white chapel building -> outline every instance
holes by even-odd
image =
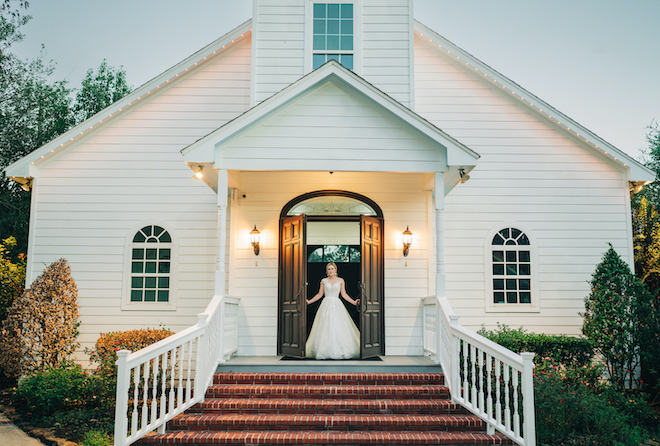
[[[5,175],[32,184],[27,283],[31,283],[49,263],[63,257],[69,261],[79,292],[82,346],[92,346],[101,332],[163,326],[178,331],[192,325],[215,295],[238,296],[238,356],[304,356],[305,341],[316,307],[304,302],[317,292],[326,262],[335,261],[352,297],[361,299],[360,310],[352,312],[361,332],[362,356],[422,356],[424,297],[445,295],[464,325],[474,330],[502,323],[540,333],[579,335],[588,281],[610,242],[622,257],[633,265],[629,188],[654,180],[653,172],[459,47],[413,19],[413,0],[255,0],[252,18],[72,130],[8,167]]]

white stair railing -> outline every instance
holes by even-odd
[[[239,298],[215,296],[204,312],[198,315],[199,320],[197,324],[136,352],[126,350],[118,351],[118,365],[114,442],[114,446],[128,446],[153,430],[163,433],[167,422],[196,403],[203,401],[205,392],[211,383],[218,365],[237,351]]]
[[[489,433],[493,433],[495,428],[520,445],[535,446],[535,425],[533,379],[533,353],[525,353],[517,354],[461,326],[458,322],[459,316],[454,314],[446,297],[433,296],[424,299],[423,317],[424,329],[424,351],[442,366],[443,372],[453,400],[481,418],[487,423]]]

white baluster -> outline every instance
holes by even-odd
[[[470,401],[473,408],[477,408],[477,375],[476,370],[477,354],[476,347],[473,345],[470,346],[471,378],[471,393],[470,397],[471,401]]]
[[[492,387],[492,383],[494,378],[493,369],[492,371],[493,360],[492,356],[486,354],[487,378],[487,397],[486,401],[487,419],[489,420],[493,420],[493,408]],[[487,426],[487,433],[493,435],[494,431],[493,425],[489,423]]]
[[[166,415],[167,405],[167,396],[166,379],[168,363],[167,353],[163,353],[161,356],[161,377],[162,375],[161,384],[161,390],[160,413],[160,418],[164,419]],[[164,425],[162,425],[162,432],[160,427],[158,433],[164,433]]]
[[[169,398],[169,407],[168,412],[173,414],[175,406],[175,384],[176,362],[177,361],[176,354],[177,350],[175,346],[170,352],[170,365],[171,363],[170,372]]]
[[[518,402],[518,378],[519,371],[513,368],[513,407],[514,411],[513,418],[513,426],[515,435],[517,438],[520,434],[520,424]]]
[[[504,367],[504,388],[505,396],[504,421],[505,427],[507,431],[511,431],[511,422],[510,399],[510,375],[511,369],[509,365],[505,364]]]
[[[133,409],[131,427],[131,434],[135,434],[138,430],[138,412],[139,414],[138,406],[139,392],[140,370],[140,363],[133,370],[133,398],[134,400],[133,405]]]
[[[177,391],[177,398],[178,404],[176,405],[180,408],[184,405],[183,396],[183,377],[184,371],[185,349],[185,343],[180,346],[179,365],[179,374],[178,372],[179,383]]]
[[[191,375],[193,350],[193,340],[188,341],[188,364],[187,369],[186,392],[186,402],[190,402],[192,394],[191,389],[191,378],[190,380]]]
[[[157,399],[157,380],[158,372],[160,369],[159,360],[158,356],[153,359],[152,373],[153,373],[152,391],[153,393],[151,403],[151,423],[154,423],[158,417],[158,413],[157,406],[158,404]]]
[[[502,363],[496,359],[496,375],[495,379],[496,387],[496,404],[495,408],[496,416],[496,424],[501,426],[501,419],[502,421],[501,415],[502,411],[501,404],[501,373]]]
[[[143,392],[142,413],[142,417],[141,428],[145,428],[148,424],[148,390],[149,386],[148,384],[150,368],[149,367],[149,361],[146,361],[143,365]]]
[[[478,403],[479,409],[481,414],[485,414],[486,410],[484,406],[484,378],[483,374],[484,370],[484,352],[478,349],[478,358],[477,365],[479,373],[479,384]]]
[[[467,342],[463,340],[463,349],[462,353],[463,357],[463,387],[462,392],[464,401],[467,405],[469,396],[469,384],[468,380],[469,376],[468,369],[468,364],[469,346]]]

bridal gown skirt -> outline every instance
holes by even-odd
[[[306,345],[306,357],[321,359],[351,359],[360,357],[360,333],[347,310],[338,295],[340,284],[336,282],[335,286],[324,284],[326,292],[323,300],[316,314]]]

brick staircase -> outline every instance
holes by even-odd
[[[198,445],[220,444],[267,445],[283,444],[406,445],[413,444],[436,445],[514,444],[502,434],[488,435],[483,421],[451,402],[442,374],[428,373],[229,373],[216,374],[213,385],[208,389],[206,400],[168,423],[166,434],[148,434],[137,444]]]

